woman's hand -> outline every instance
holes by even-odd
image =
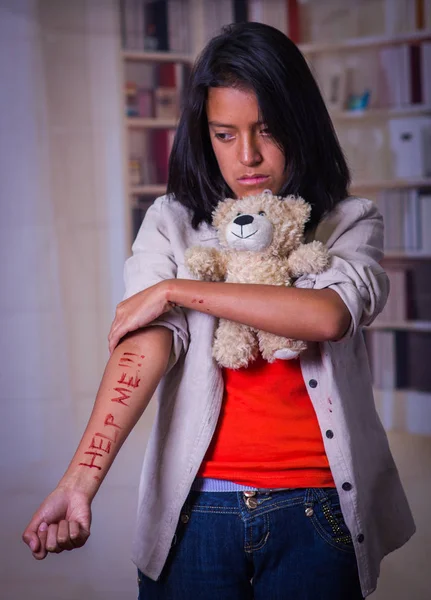
[[[115,317],[108,336],[109,344],[109,350],[111,354],[122,337],[129,333],[147,325],[164,313],[169,311],[175,305],[168,300],[169,285],[168,281],[163,281],[145,290],[134,295],[118,304]]]
[[[46,499],[36,511],[22,536],[23,540],[30,548],[34,557],[39,560],[44,559],[48,553],[59,553],[65,550],[70,550],[83,546],[90,535],[91,515],[90,501],[84,493],[66,489],[56,488]]]

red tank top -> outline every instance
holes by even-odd
[[[223,371],[225,390],[221,412],[215,433],[198,473],[198,477],[206,477],[231,481],[241,484],[265,488],[330,487],[335,486],[330,469],[317,419],[303,379],[299,359],[289,360],[278,360],[269,364],[260,357],[246,368],[235,370],[227,369]]]

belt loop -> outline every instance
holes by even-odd
[[[304,503],[306,506],[310,506],[310,507],[314,505],[313,490],[313,488],[307,488],[305,489],[304,498]]]

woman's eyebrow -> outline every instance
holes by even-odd
[[[210,121],[207,123],[211,126],[221,127],[228,128],[235,128],[235,126],[230,124],[226,124],[216,121]]]
[[[228,128],[232,128],[232,129],[236,128],[236,126],[231,124],[226,124],[216,121],[208,121],[208,125],[211,126]],[[254,126],[258,126],[266,124],[263,122],[265,121],[258,121],[252,124]]]

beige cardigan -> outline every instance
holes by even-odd
[[[361,328],[371,323],[383,308],[388,294],[388,278],[378,262],[382,259],[383,236],[382,218],[371,201],[359,198],[348,198],[339,204],[308,237],[322,241],[328,248],[332,257],[330,269],[321,274],[304,276],[295,282],[298,287],[320,289],[329,287],[339,294],[351,313],[351,326],[343,339],[337,342],[309,343],[308,348],[301,356],[302,373],[317,416],[334,480],[339,493],[344,517],[353,537],[363,594],[367,596],[375,589],[381,560],[385,555],[404,544],[415,531],[414,523],[388,444],[386,435],[375,409],[368,361]],[[166,560],[177,525],[181,509],[215,430],[223,395],[222,376],[210,353],[216,319],[206,314],[176,307],[157,321],[173,331],[173,347],[169,368],[158,389],[158,412],[146,453],[141,479],[136,531],[133,549],[133,560],[143,573],[154,579],[158,578]],[[189,211],[172,198],[165,196],[157,199],[149,209],[133,246],[133,256],[127,260],[125,267],[126,297],[167,278],[191,278],[184,264],[184,251],[193,245],[219,246],[215,230],[204,223],[197,231],[191,228]],[[333,437],[326,437],[326,430],[332,430]]]

